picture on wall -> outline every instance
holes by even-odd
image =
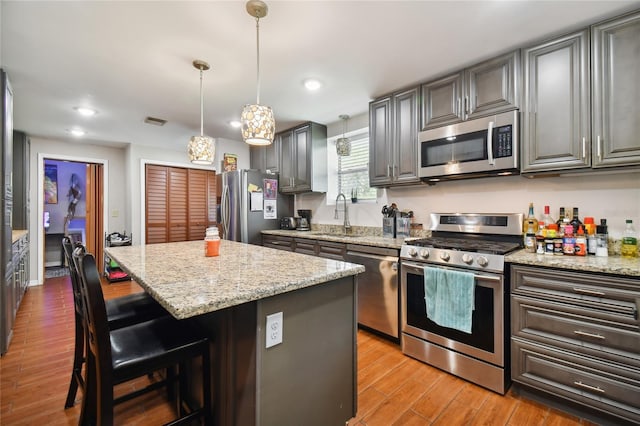
[[[58,193],[57,170],[57,165],[53,164],[44,164],[44,198],[46,204],[58,204]]]

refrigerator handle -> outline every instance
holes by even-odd
[[[229,224],[229,218],[230,214],[229,207],[229,186],[223,186],[223,190],[221,198],[221,210],[223,233],[223,238],[226,239],[228,238]]]

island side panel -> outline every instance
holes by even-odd
[[[257,354],[257,411],[256,416],[258,425],[316,425],[320,426],[343,425],[356,414],[357,405],[356,308],[356,277],[352,276],[258,301]],[[283,312],[283,343],[265,349],[266,315]]]

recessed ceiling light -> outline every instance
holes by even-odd
[[[87,116],[93,116],[97,114],[97,111],[94,109],[86,107],[74,107],[74,110],[80,114],[80,115]]]
[[[229,125],[235,128],[240,128],[242,125],[243,124],[239,121],[235,120],[229,122]]]
[[[322,87],[322,83],[318,80],[314,79],[308,79],[304,81],[304,86],[310,91],[315,91],[321,88]]]
[[[83,136],[87,134],[87,132],[81,129],[75,128],[71,129],[68,129],[66,130],[74,136],[79,137]]]

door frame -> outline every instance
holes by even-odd
[[[37,176],[38,180],[37,199],[37,208],[38,212],[37,221],[38,249],[37,264],[37,281],[40,285],[44,284],[44,220],[43,216],[44,212],[44,165],[45,159],[64,161],[71,161],[81,163],[86,163],[101,164],[103,169],[103,174],[102,178],[103,184],[103,194],[108,194],[103,197],[103,228],[108,230],[108,204],[109,200],[108,181],[108,160],[86,157],[79,157],[56,154],[38,153]],[[102,237],[96,241],[102,241]]]

